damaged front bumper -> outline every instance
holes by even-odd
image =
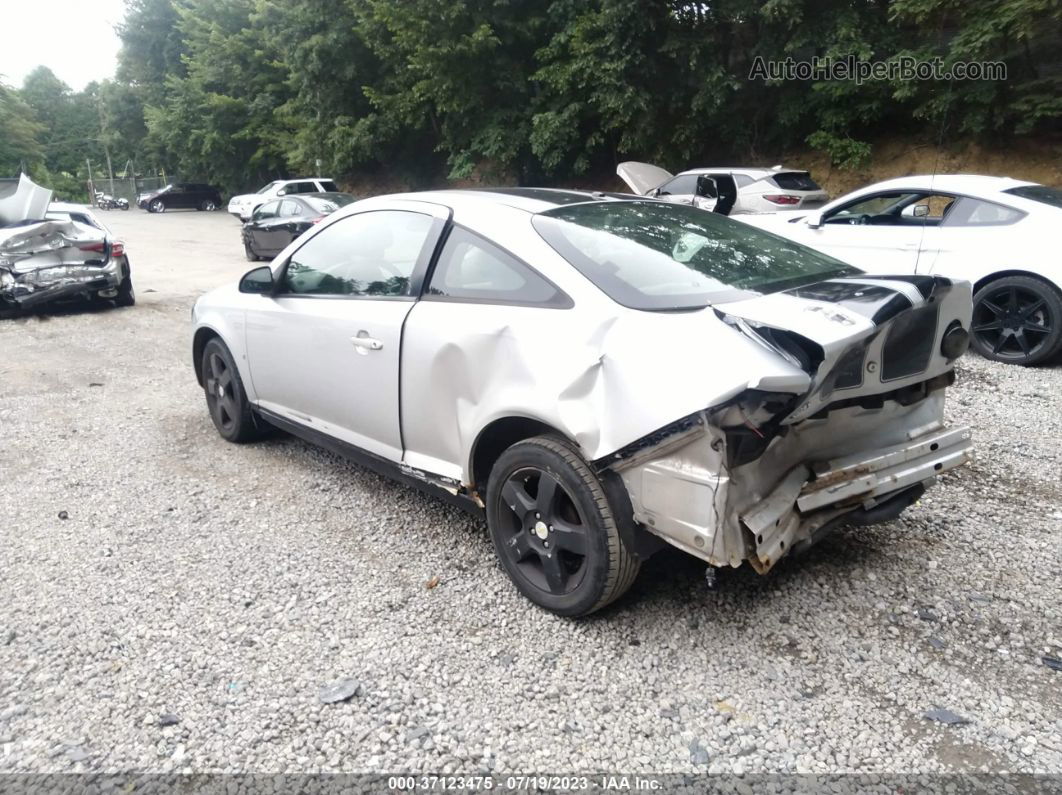
[[[631,499],[635,520],[665,541],[715,566],[739,566],[744,561],[763,574],[788,553],[814,543],[839,523],[866,524],[892,519],[916,499],[939,474],[966,463],[971,453],[971,432],[965,427],[945,428],[941,420],[945,390],[942,385],[911,406],[892,401],[877,407],[848,406],[804,422],[775,437],[756,460],[734,464],[734,435],[720,428],[720,413],[707,411],[690,420],[686,429],[609,466],[621,476]]]

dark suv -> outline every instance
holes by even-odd
[[[212,211],[218,209],[222,203],[218,189],[209,185],[196,183],[173,183],[158,190],[140,194],[137,198],[137,206],[150,212],[163,212],[168,209],[193,209],[205,211]]]

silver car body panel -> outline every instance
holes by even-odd
[[[25,220],[43,218],[53,195],[53,191],[39,186],[23,173],[17,180],[3,180],[0,184],[0,226]]]
[[[938,352],[941,333],[953,322],[969,327],[970,286],[930,278],[932,289],[906,282],[840,279],[851,304],[789,292],[754,296],[689,312],[646,312],[619,306],[548,245],[531,224],[532,214],[554,205],[533,199],[463,190],[369,198],[347,206],[292,243],[271,265],[278,277],[291,253],[347,216],[366,211],[432,205],[452,213],[452,222],[495,241],[569,295],[575,308],[547,308],[420,298],[405,312],[397,370],[402,447],[376,445],[303,416],[314,428],[389,458],[404,471],[475,499],[484,492],[472,465],[478,439],[496,422],[518,418],[539,422],[576,443],[587,460],[623,479],[637,522],[670,543],[716,565],[737,565],[746,558],[761,570],[839,516],[872,508],[910,487],[927,484],[968,456],[969,432],[943,430],[943,394],[954,363]],[[203,296],[193,310],[193,327],[219,333],[232,351],[250,400],[260,406],[246,339],[256,334],[266,296],[240,293],[232,285]],[[887,341],[917,310],[935,311],[932,349],[916,372],[882,381],[881,356]],[[822,355],[815,368],[803,365],[779,346],[771,330],[794,333]],[[301,351],[300,372],[362,366],[368,357],[328,358],[311,347]],[[764,451],[749,462],[734,462],[730,449],[736,427],[764,436]],[[861,312],[862,286],[887,292],[907,307],[871,318]],[[859,382],[838,388],[836,373],[858,353]],[[360,298],[346,304],[356,316],[361,305],[380,302]],[[765,394],[785,398],[784,412],[764,399]]]

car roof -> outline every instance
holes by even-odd
[[[726,166],[704,167],[699,167],[682,171],[679,175],[698,175],[707,173],[724,172],[746,175],[758,179],[784,173],[808,173],[808,169],[786,167],[780,166],[766,167]]]
[[[495,188],[461,189],[446,189],[400,194],[376,198],[406,199],[440,203],[454,208],[469,207],[486,203],[505,206],[531,213],[543,212],[563,205],[612,200],[645,201],[645,197],[635,195],[571,189],[520,187],[501,187]]]
[[[1012,188],[1039,184],[1032,182],[1003,177],[963,174],[915,175],[891,179],[868,186],[861,190],[885,191],[895,189],[908,189],[938,191],[945,193],[984,195],[996,194]]]

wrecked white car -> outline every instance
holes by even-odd
[[[120,306],[132,306],[135,302],[129,260],[121,243],[84,207],[51,203],[51,192],[36,185],[23,175],[19,180],[0,184],[0,316],[10,316],[58,303],[77,300],[107,299]]]
[[[485,514],[500,560],[519,590],[538,605],[562,615],[588,614],[615,599],[630,586],[644,558],[666,541],[715,567],[748,564],[765,573],[793,550],[810,545],[839,523],[863,524],[893,519],[939,475],[965,462],[971,433],[943,424],[944,396],[969,339],[970,286],[935,276],[867,277],[861,271],[787,240],[691,207],[648,200],[620,200],[574,191],[511,189],[486,192],[444,191],[367,199],[345,207],[287,247],[271,264],[201,298],[193,308],[193,362],[212,420],[224,439],[247,442],[274,425]]]

